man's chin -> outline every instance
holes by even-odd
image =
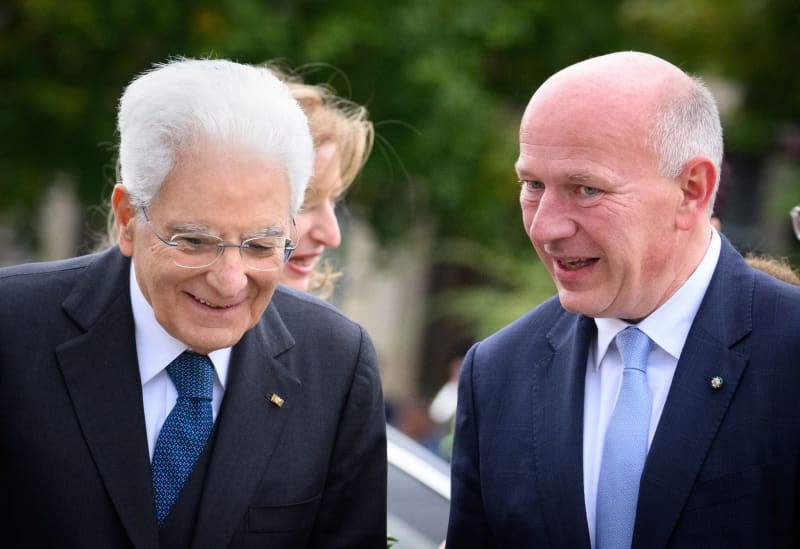
[[[573,291],[566,291],[560,289],[558,293],[559,300],[563,308],[568,311],[576,314],[580,314],[591,317],[596,317],[601,316],[602,308],[594,300],[588,299],[589,296],[582,296]]]
[[[246,331],[241,329],[235,330],[229,327],[221,328],[205,328],[191,330],[190,334],[178,338],[194,351],[200,354],[206,354],[221,349],[231,347],[240,341]]]

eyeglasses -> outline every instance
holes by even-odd
[[[793,227],[796,236],[800,241],[800,205],[793,207],[790,213],[792,221]]]
[[[226,243],[222,238],[207,233],[195,232],[177,233],[166,239],[157,232],[150,219],[145,208],[142,208],[146,221],[155,235],[162,243],[170,248],[171,258],[176,266],[187,268],[196,269],[207,267],[216,262],[223,254],[226,248],[238,248],[244,265],[256,271],[274,271],[282,267],[296,247],[292,240],[284,235],[278,235],[258,236],[246,239],[239,244]],[[291,227],[295,228],[292,220]]]

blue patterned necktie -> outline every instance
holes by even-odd
[[[639,485],[648,449],[648,439],[652,405],[652,397],[647,380],[646,371],[650,345],[650,338],[636,327],[629,327],[617,334],[615,339],[624,364],[622,383],[617,401],[606,432],[598,487],[596,517],[596,549],[627,549],[631,546],[638,499]]]
[[[207,356],[185,351],[167,366],[167,372],[177,389],[178,397],[174,407],[166,419],[157,439],[152,464],[152,472],[157,520],[159,527],[163,524],[193,468],[203,450],[213,425],[212,407],[211,405],[214,373],[212,363]]]

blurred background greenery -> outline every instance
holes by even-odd
[[[430,395],[444,379],[447,343],[461,337],[481,337],[509,321],[554,292],[522,229],[513,164],[516,158],[518,121],[531,92],[551,73],[580,59],[624,48],[657,54],[706,79],[719,99],[726,132],[726,193],[721,201],[723,230],[740,250],[785,256],[798,267],[800,254],[787,214],[800,200],[800,72],[794,64],[800,60],[800,4],[795,0],[525,0],[399,0],[389,3],[366,0],[4,0],[0,5],[0,240],[0,265],[87,251],[91,235],[103,229],[103,215],[90,207],[107,201],[113,181],[116,101],[131,77],[172,56],[221,57],[253,63],[276,59],[301,71],[310,82],[327,82],[343,95],[367,106],[377,127],[378,144],[364,172],[348,196],[344,228],[361,226],[373,243],[366,259],[341,259],[347,275],[337,302],[372,331],[413,333],[381,350],[384,335],[376,338],[387,369],[411,369],[388,395]],[[376,265],[366,276],[400,279],[392,291],[403,299],[393,304],[372,303],[377,312],[370,314],[345,294],[362,289],[358,260]],[[59,219],[44,206],[72,200],[78,207],[72,233],[52,220]],[[47,245],[61,234],[76,234],[54,250]],[[412,292],[404,269],[413,264],[416,282]],[[407,302],[416,302],[414,314],[394,313]],[[385,325],[393,315],[402,321]]]

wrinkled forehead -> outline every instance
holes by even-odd
[[[519,156],[515,165],[518,175],[543,179],[557,175],[589,173],[609,179],[613,178],[611,172],[636,170],[654,171],[658,160],[650,146],[649,136],[651,124],[648,117],[629,111],[621,102],[597,101],[580,94],[550,95],[542,101],[533,101],[526,111],[520,129]]]
[[[641,113],[627,109],[623,101],[595,100],[582,94],[568,93],[544,98],[536,98],[531,102],[526,110],[521,123],[519,137],[520,152],[522,156],[535,150],[537,154],[546,156],[557,155],[565,148],[572,154],[580,154],[581,150],[611,149],[646,150],[651,126],[651,118]]]

